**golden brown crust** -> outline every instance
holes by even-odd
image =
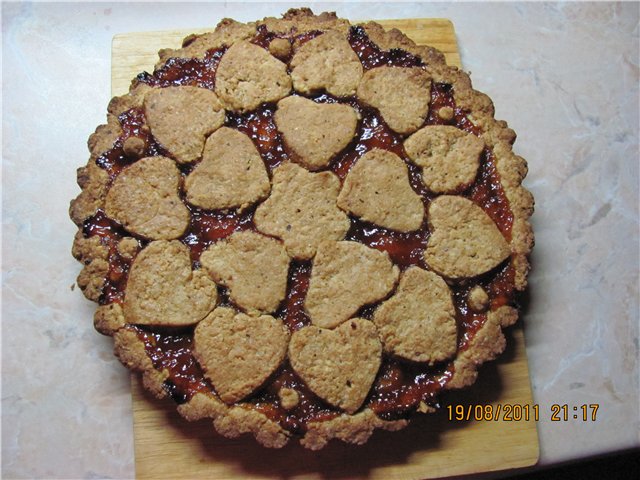
[[[103,245],[99,237],[95,237],[85,238],[81,229],[76,234],[72,249],[72,255],[83,264],[83,268],[80,273],[76,282],[87,299],[97,302],[100,297],[107,272],[109,268],[108,257],[109,252],[107,247]]]
[[[224,46],[229,46],[238,41],[248,39],[254,35],[256,28],[255,23],[244,24],[231,19],[224,18],[217,26],[213,32],[209,32],[199,35],[194,35],[186,37],[183,42],[183,47],[179,49],[163,49],[158,52],[159,58],[158,67],[165,63],[169,58],[195,58],[202,59],[208,50],[220,48]]]
[[[245,433],[252,433],[258,442],[269,448],[281,448],[289,441],[289,434],[278,424],[271,420],[262,413],[246,407],[241,404],[230,407],[226,405],[216,397],[202,393],[197,393],[187,402],[178,406],[178,412],[190,422],[207,418],[212,419],[214,428],[222,435],[229,438],[235,438]]]
[[[108,261],[101,259],[94,259],[82,269],[77,278],[77,284],[87,299],[95,302],[99,301],[105,281],[105,278],[109,270],[109,265]]]
[[[148,372],[155,371],[151,360],[146,353],[144,342],[139,338],[137,333],[130,327],[118,329],[113,335],[114,343],[114,352],[120,361],[131,370],[142,372]]]
[[[485,323],[475,334],[465,349],[459,353],[454,362],[454,372],[452,377],[445,388],[450,389],[460,389],[472,384],[477,380],[479,366],[488,361],[494,360],[504,349],[506,345],[506,340],[502,332],[502,328],[512,325],[517,320],[517,311],[510,306],[503,306],[488,313]]]
[[[433,81],[452,84],[456,106],[467,110],[467,116],[481,131],[480,136],[493,156],[496,169],[513,215],[509,244],[515,275],[515,285],[518,290],[524,290],[529,267],[528,256],[533,245],[533,234],[528,220],[533,211],[533,197],[520,185],[526,173],[526,162],[511,151],[515,134],[504,121],[495,120],[493,104],[487,96],[472,89],[468,75],[457,68],[447,66],[441,53],[430,47],[417,45],[398,30],[385,31],[383,27],[373,22],[362,25],[370,38],[383,49],[401,48],[421,57],[427,66],[426,70]],[[125,139],[116,116],[130,109],[142,107],[144,97],[151,87],[137,83],[129,94],[112,99],[108,109],[107,124],[99,127],[89,140],[90,158],[88,165],[78,170],[78,183],[83,190],[70,206],[70,217],[81,228],[74,243],[74,255],[86,265],[77,281],[86,296],[95,301],[99,299],[109,266],[107,259],[110,250],[97,237],[83,238],[82,223],[103,207],[110,184],[109,174],[94,162],[120,139],[129,158],[140,158],[145,147],[139,142]],[[161,50],[159,67],[171,57],[202,58],[208,50],[223,46],[227,47],[253,36],[258,26],[265,26],[271,31],[285,33],[296,27],[298,32],[317,30],[347,33],[350,23],[330,13],[315,15],[308,9],[294,9],[286,13],[282,19],[269,18],[259,22],[244,24],[227,19],[223,20],[213,32],[188,38],[179,50]],[[216,397],[199,393],[177,408],[186,419],[212,418],[216,429],[225,436],[234,437],[250,431],[265,447],[280,447],[288,441],[289,434],[278,424],[261,413],[240,404],[229,408]],[[168,373],[154,368],[135,329],[127,325],[120,304],[112,304],[96,310],[95,323],[97,331],[113,336],[116,354],[121,361],[131,369],[143,372],[143,385],[157,396],[165,395],[163,383]],[[500,331],[517,320],[517,310],[504,306],[487,313],[487,320],[455,361],[455,372],[447,388],[458,388],[475,382],[478,366],[499,354],[504,348],[504,337]],[[307,448],[320,449],[333,437],[355,444],[364,443],[376,427],[393,431],[406,425],[407,421],[386,422],[380,419],[368,408],[353,415],[343,415],[322,423],[311,423],[301,442]],[[136,258],[140,246],[136,240],[119,243],[118,251],[124,258]],[[281,42],[270,49],[273,56],[285,59],[289,56],[289,48]],[[445,119],[454,113],[441,110],[438,115]],[[311,258],[316,251],[313,246],[305,258]],[[485,306],[482,299],[477,302],[478,308]],[[425,404],[419,411],[431,411]],[[342,232],[335,240],[343,238]]]
[[[270,32],[283,33],[289,32],[294,29],[299,32],[305,32],[317,30],[323,31],[330,30],[336,30],[346,32],[350,26],[349,20],[338,18],[334,12],[323,12],[316,15],[308,8],[294,8],[289,10],[280,18],[269,17],[257,22],[257,25],[264,25]]]
[[[289,433],[281,427],[278,423],[270,419],[264,414],[252,408],[239,405],[228,408],[225,414],[215,418],[213,423],[216,430],[222,435],[229,438],[235,438],[245,433],[249,433],[253,434],[257,441],[264,446],[270,448],[281,448],[289,441]]]
[[[87,166],[77,169],[77,182],[83,191],[71,202],[69,212],[71,219],[80,227],[86,219],[94,215],[99,209],[103,207],[105,198],[108,190],[109,177],[106,171],[98,166],[95,162],[95,159],[92,154]]]
[[[408,424],[407,420],[386,421],[379,418],[370,409],[366,409],[354,415],[343,415],[327,421],[321,422],[310,422],[307,432],[300,442],[305,447],[311,450],[317,450],[321,449],[332,439],[339,439],[347,443],[360,445],[366,442],[376,428],[391,431],[396,431],[402,429]]]
[[[215,418],[227,412],[228,406],[215,396],[198,392],[187,402],[178,406],[178,411],[183,417],[189,421],[195,421],[207,418]]]
[[[106,305],[102,305],[97,308],[94,317],[94,326],[97,331],[105,335],[113,336],[117,331],[125,326],[124,316],[121,305],[116,303]]]
[[[422,45],[418,45],[399,30],[395,28],[386,31],[383,26],[374,22],[368,22],[361,25],[365,30],[369,38],[383,50],[390,50],[396,48],[402,49],[420,57],[427,65],[446,65],[445,58],[443,54],[438,50],[430,46]]]

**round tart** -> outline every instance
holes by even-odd
[[[187,37],[179,50],[161,50],[154,73],[142,73],[133,80],[129,93],[109,102],[107,121],[89,138],[90,159],[77,173],[82,193],[71,203],[70,216],[78,226],[72,254],[85,265],[77,280],[85,296],[98,303],[94,321],[97,331],[113,337],[117,357],[130,369],[141,372],[144,385],[158,397],[172,396],[186,420],[211,419],[216,430],[229,438],[249,432],[266,447],[281,447],[294,437],[309,449],[321,449],[332,437],[360,445],[375,429],[398,430],[416,414],[436,411],[442,391],[465,387],[475,382],[479,365],[496,357],[506,347],[502,329],[517,321],[516,293],[525,289],[533,238],[529,222],[534,199],[520,184],[527,172],[526,162],[511,151],[515,133],[495,117],[491,99],[473,89],[466,73],[447,65],[437,49],[417,45],[397,30],[386,31],[375,22],[356,26],[331,14],[302,9],[249,24],[224,19],[212,33]]]

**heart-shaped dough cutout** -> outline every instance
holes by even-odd
[[[333,328],[352,317],[363,306],[381,300],[394,289],[399,273],[398,267],[391,262],[388,254],[353,241],[342,241],[340,242],[326,242],[320,245],[314,259],[305,306],[313,324],[326,328]]]
[[[232,301],[247,312],[274,312],[285,297],[288,276],[289,258],[280,241],[251,231],[235,232],[229,237],[212,245],[201,254],[200,261],[202,266],[212,277],[216,282],[229,288],[229,295]]]
[[[153,135],[158,142],[175,157],[179,163],[187,163],[195,161],[201,156],[204,146],[206,137],[223,125],[225,118],[225,112],[216,94],[209,90],[203,88],[188,86],[175,86],[177,87],[153,88],[145,95],[144,102],[145,117]]]
[[[283,136],[284,141],[296,161],[310,170],[317,170],[328,166],[332,158],[346,147],[354,137],[357,128],[358,118],[356,111],[350,106],[336,103],[318,103],[300,96],[290,96],[280,101],[275,116],[276,126]]]
[[[431,364],[449,359],[455,354],[457,347],[457,329],[451,291],[444,280],[435,273],[416,267],[411,267],[402,274],[396,293],[388,300],[382,303],[375,311],[373,321],[377,327],[386,352],[396,356],[417,362],[426,362]]]
[[[341,186],[338,177],[331,172],[311,173],[296,164],[288,162],[280,166],[274,171],[272,191],[270,197],[257,207],[254,218],[256,228],[263,233],[281,238],[290,257],[298,259],[310,259],[315,255],[317,247],[322,241],[343,239],[350,226],[350,222],[346,214],[336,206],[336,200]]]
[[[433,193],[459,193],[474,182],[480,163],[480,156],[484,148],[484,141],[476,136],[452,126],[438,126],[427,126],[412,134],[404,143],[405,150],[412,161],[422,169],[421,175],[424,183]]]
[[[290,62],[294,90],[308,94],[324,90],[333,95],[341,97],[354,95],[359,82],[363,74],[363,67],[358,57],[348,42],[346,33],[329,30],[303,44],[296,52]]]
[[[204,271],[192,269],[189,249],[179,241],[162,241],[153,241],[137,255],[130,269],[124,305],[125,322],[132,324],[172,326],[185,326],[194,324],[200,321],[215,307],[217,299],[217,286]]]
[[[328,403],[351,414],[358,410],[367,396],[380,366],[382,348],[375,326],[368,320],[356,318],[345,323],[333,331],[315,326],[307,326],[293,333],[289,347],[289,358],[293,369],[313,392]]]
[[[186,199],[191,204],[206,209],[225,209],[239,207],[243,209],[253,204],[268,195],[270,188],[270,183],[264,164],[256,147],[248,136],[236,130],[226,127],[222,127],[211,135],[206,142],[202,160],[187,177],[185,181]]]
[[[441,275],[451,279],[458,279],[474,277],[489,271],[498,265],[511,254],[509,245],[491,218],[475,203],[463,197],[444,195],[432,201],[428,210],[428,218],[431,234],[424,255],[425,260],[429,267]]]
[[[419,129],[423,124],[428,114],[431,97],[431,78],[426,71],[418,67],[400,67],[382,66],[366,71],[357,89],[357,98],[378,109],[383,118],[389,127],[396,132],[403,134],[411,133]]]
[[[165,157],[149,157],[140,160],[124,168],[115,180],[107,195],[105,205],[105,212],[107,216],[121,223],[126,230],[146,238],[156,240],[168,240],[180,237],[189,225],[190,217],[189,211],[178,196],[180,173],[173,160]]]
[[[374,149],[362,156],[351,169],[346,177],[338,199],[338,206],[344,210],[362,219],[390,229],[405,232],[416,230],[422,225],[424,214],[424,207],[419,195],[414,192],[409,182],[408,169],[405,163],[395,154],[386,150]]]
[[[254,317],[241,313],[236,313],[233,309],[221,307],[215,310],[196,326],[194,337],[194,355],[204,371],[206,377],[211,380],[220,398],[226,403],[231,404],[241,400],[260,386],[279,366],[286,356],[289,333],[282,321],[271,316],[266,315]]]
[[[265,102],[276,102],[290,93],[292,83],[287,71],[287,65],[274,57],[265,49],[247,41],[241,41],[233,44],[224,54],[217,68],[215,90],[227,109],[235,111],[245,112],[255,109]]]

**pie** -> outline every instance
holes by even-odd
[[[249,432],[265,447],[281,447],[293,438],[309,449],[320,449],[333,437],[354,444],[364,443],[375,429],[399,430],[416,414],[436,411],[442,391],[466,387],[476,381],[478,366],[500,354],[506,346],[502,330],[518,320],[517,294],[526,288],[533,235],[528,221],[533,209],[533,197],[520,185],[527,172],[526,162],[512,151],[515,134],[504,121],[495,120],[492,100],[472,88],[467,73],[446,65],[443,54],[373,22],[355,26],[331,13],[317,14],[298,8],[280,17],[244,24],[225,18],[213,32],[186,37],[181,48],[161,50],[153,73],[142,73],[133,80],[129,93],[111,100],[106,121],[89,138],[90,161],[77,171],[81,193],[71,202],[70,216],[78,227],[72,254],[84,265],[77,282],[86,297],[98,303],[93,323],[99,332],[113,337],[117,358],[131,370],[141,372],[144,386],[158,397],[172,396],[186,420],[210,419],[218,432],[230,438]]]

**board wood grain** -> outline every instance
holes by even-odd
[[[376,432],[368,443],[359,447],[335,441],[319,452],[305,450],[294,442],[279,450],[263,449],[250,436],[231,440],[216,435],[209,421],[189,423],[179,416],[171,400],[157,400],[145,392],[136,376],[132,376],[132,390],[136,476],[141,479],[196,478],[322,479],[335,478],[401,479],[405,480],[442,477],[525,467],[536,463],[539,455],[536,421],[460,421],[450,420],[446,406],[437,414],[421,416],[400,432]],[[482,366],[478,383],[465,391],[448,393],[443,399],[443,405],[461,405],[465,408],[490,405],[533,405],[522,327],[516,326],[507,332],[508,348],[498,361]],[[160,48],[178,48],[183,37],[199,30],[130,33],[114,36],[112,48],[112,95],[125,94],[133,77],[143,71],[152,71]],[[453,23],[445,19],[404,19],[378,21],[388,28],[398,28],[418,43],[432,45],[444,52],[449,64],[460,66]]]

